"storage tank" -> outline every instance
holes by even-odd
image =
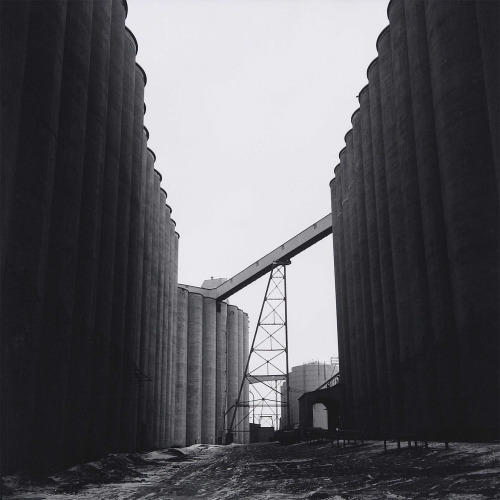
[[[203,321],[203,296],[197,293],[189,292],[188,305],[188,327],[187,350],[187,371],[186,412],[187,416],[186,427],[186,445],[189,446],[193,444],[201,443],[202,419],[202,343]]]
[[[97,387],[98,364],[102,347],[96,329],[95,321],[101,216],[101,199],[105,154],[109,67],[112,0],[94,3],[92,14],[92,27],[84,159],[79,225],[77,270],[73,320],[73,339],[70,364],[72,373],[69,380],[70,410],[75,419],[74,431],[78,437],[73,440],[73,454],[75,461],[89,460],[94,457],[95,451],[89,445],[89,436],[92,386]]]
[[[144,249],[144,225],[147,149],[147,136],[143,126],[144,122],[143,106],[144,102],[144,88],[146,84],[146,76],[143,69],[136,63],[135,68],[134,117],[130,209],[130,230],[129,235],[126,308],[125,335],[126,341],[126,352],[131,364],[130,372],[134,378],[140,363],[140,345],[142,301],[142,288]],[[125,417],[123,431],[128,450],[136,450],[138,405],[138,383],[131,378],[132,382],[123,401],[122,413]]]
[[[203,297],[203,321],[202,344],[202,409],[201,442],[205,443],[216,444],[216,436],[216,377],[216,300],[208,297]]]
[[[188,316],[189,312],[188,303],[188,291],[180,287],[177,290],[177,320],[176,325],[177,331],[176,352],[175,361],[176,365],[175,374],[175,384],[174,429],[172,446],[185,446],[186,442],[187,414],[186,416],[187,392],[188,333]]]
[[[365,165],[363,157],[361,119],[361,110],[357,109],[351,119],[353,130],[352,138],[353,142],[353,163],[355,177],[354,192],[357,208],[357,227],[359,251],[359,284],[362,307],[362,317],[363,331],[362,346],[364,353],[361,361],[365,363],[364,392],[363,398],[369,402],[368,417],[364,429],[372,434],[379,428],[379,399],[377,377],[377,357],[375,349],[375,342],[373,328],[373,320],[369,265],[366,206],[365,197],[364,172]]]
[[[369,83],[369,92],[373,161],[375,203],[376,207],[378,234],[378,244],[380,254],[381,285],[382,289],[385,331],[386,351],[388,370],[391,375],[389,379],[389,387],[391,398],[392,429],[400,429],[403,416],[401,412],[401,381],[399,373],[399,342],[393,270],[393,265],[391,245],[391,237],[389,221],[384,145],[382,122],[379,70],[379,59],[377,58],[370,65],[367,72]],[[371,245],[377,244],[373,239]]]
[[[238,364],[239,347],[238,346],[238,308],[233,305],[228,305],[227,310],[227,396],[226,409],[227,413],[226,418],[226,428],[229,429],[236,408],[235,405],[237,401],[239,388],[238,379],[239,379]],[[233,435],[233,440],[236,441],[236,435]]]
[[[480,56],[481,48],[478,32],[475,2],[433,2],[425,5],[430,61],[430,70],[444,214],[460,362],[460,388],[465,417],[459,433],[463,436],[485,437],[498,434],[498,387],[499,275],[498,271],[499,239],[498,185],[491,139],[483,69]]]
[[[227,346],[227,324],[228,306],[226,302],[217,302],[216,329],[216,428],[217,444],[223,444],[224,432],[224,413],[226,410],[226,401],[227,367],[226,358],[227,354],[226,350]]]
[[[359,98],[361,113],[361,143],[364,167],[362,172],[364,185],[366,215],[368,259],[368,275],[366,279],[369,283],[374,344],[366,351],[375,353],[376,364],[379,418],[378,432],[384,432],[391,428],[391,415],[389,393],[389,377],[387,359],[383,302],[381,276],[379,244],[373,162],[372,135],[372,125],[370,113],[370,95],[368,84],[359,92]]]
[[[152,244],[153,226],[154,168],[155,156],[151,149],[147,148],[146,192],[145,197],[146,202],[145,211],[144,238],[143,283],[143,287],[141,311],[141,331],[140,354],[140,369],[142,380],[139,385],[139,402],[138,435],[139,449],[142,450],[146,449],[146,429],[147,399],[148,387],[151,382],[151,376],[149,361],[149,355],[151,331],[151,314],[150,307],[153,296],[151,287],[152,277],[152,273],[151,269],[153,248]]]

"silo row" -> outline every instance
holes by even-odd
[[[2,119],[2,458],[5,472],[19,468],[50,469],[116,452],[156,448],[169,443],[172,387],[169,372],[174,355],[178,238],[158,172],[154,170],[154,153],[147,148],[148,132],[143,126],[145,73],[136,63],[137,43],[132,33],[125,28],[126,3],[119,0],[76,1],[3,2],[1,6],[2,60],[2,117],[13,119],[9,128]]]
[[[176,446],[187,446],[200,443],[214,444],[223,443],[234,412],[244,368],[240,362],[248,351],[248,316],[237,307],[204,295],[203,289],[178,287],[175,373],[172,378],[174,385],[174,419],[172,443]],[[242,421],[234,437],[236,442],[244,443],[248,442],[249,424],[245,414],[239,414]],[[248,401],[248,386],[245,384],[242,398]]]
[[[344,417],[346,424],[378,435],[392,431],[417,437],[476,439],[498,437],[499,226],[498,157],[498,112],[500,99],[498,81],[499,51],[498,2],[449,1],[437,2],[393,0],[388,6],[389,25],[377,39],[378,58],[368,67],[368,84],[359,94],[360,108],[354,114],[331,186],[341,376],[346,390]]]

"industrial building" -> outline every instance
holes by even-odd
[[[360,107],[352,114],[352,129],[348,131],[331,186],[333,235],[341,382],[346,400],[342,412],[346,428],[362,429],[374,436],[393,433],[412,438],[481,440],[499,438],[499,257],[499,230],[500,4],[495,1],[416,1],[392,0],[388,7],[389,26],[377,38],[378,56],[368,68],[368,85],[359,92]]]
[[[249,442],[249,423],[236,403],[240,390],[249,398],[244,369],[249,349],[248,315],[225,299],[272,269],[280,259],[290,259],[333,231],[339,347],[340,382],[331,390],[342,426],[378,437],[395,434],[416,439],[499,439],[499,231],[500,3],[487,0],[391,0],[388,9],[389,24],[377,41],[378,56],[368,68],[368,85],[362,89],[331,186],[332,213],[230,280],[211,280],[198,287],[178,283],[179,236],[144,125],[146,74],[136,61],[138,43],[126,26],[126,0],[0,1],[1,73],[1,432],[3,473],[24,469],[40,472],[94,459],[111,452],[131,452],[198,443]],[[227,436],[227,419],[241,423],[234,436]]]
[[[157,449],[165,446],[223,442],[225,432],[224,416],[243,376],[244,334],[248,339],[248,317],[239,308],[177,285],[179,239],[153,151],[147,147],[150,132],[144,127],[146,74],[136,61],[138,43],[126,26],[127,4],[125,0],[51,1],[1,2],[2,146],[1,223],[2,337],[1,380],[2,473],[20,469],[49,470],[100,457],[107,453]]]

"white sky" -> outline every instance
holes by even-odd
[[[145,124],[150,132],[149,146],[157,155],[156,168],[163,174],[163,183],[180,235],[179,282],[197,286],[210,277],[231,277],[331,211],[329,185],[353,113],[358,106],[357,95],[365,84],[367,67],[376,56],[375,41],[387,22],[386,12],[387,0],[128,0],[129,10],[127,25],[137,37],[139,48],[137,60],[147,73]],[[290,367],[314,360],[327,361],[338,354],[336,328],[332,240],[330,236],[293,259],[287,271],[289,350]],[[264,277],[229,299],[250,315],[250,335],[253,335],[268,278]]]

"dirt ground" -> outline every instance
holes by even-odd
[[[3,498],[12,500],[73,499],[125,500],[140,499],[162,500],[201,499],[243,499],[247,500],[298,499],[421,499],[425,498],[462,500],[500,498],[500,444],[477,444],[451,443],[448,451],[442,443],[430,443],[429,448],[403,448],[398,452],[396,443],[390,443],[388,452],[384,453],[383,442],[368,442],[363,445],[340,447],[323,442],[282,446],[277,443],[250,445],[213,446],[197,445],[179,450],[166,450],[144,454],[111,455],[100,461],[77,466],[59,474],[35,479],[20,475],[3,478]]]

